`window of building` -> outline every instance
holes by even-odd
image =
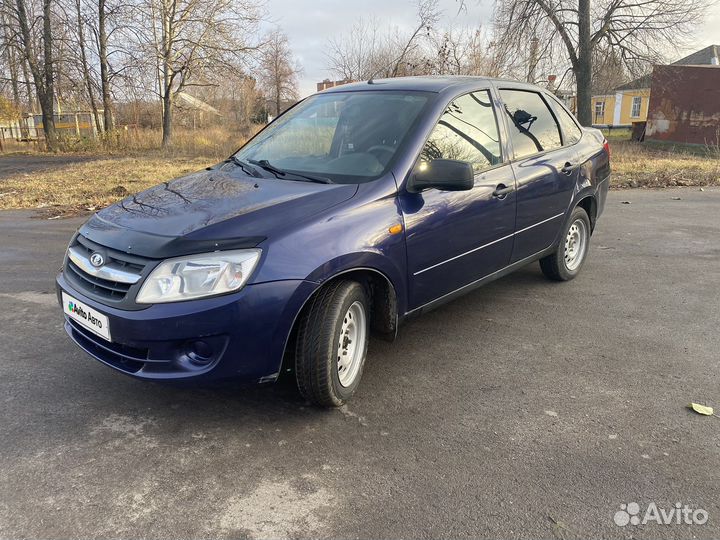
[[[421,152],[420,159],[427,162],[437,159],[449,159],[466,161],[472,164],[476,173],[502,162],[498,127],[491,99],[488,91],[480,91],[464,95],[452,101],[438,122]]]
[[[595,123],[604,123],[605,105],[605,101],[595,101]]]
[[[642,102],[642,97],[640,96],[634,96],[632,102],[631,117],[636,118],[640,117],[641,108]]]
[[[548,106],[539,93],[522,90],[501,90],[500,95],[505,105],[504,110],[509,120],[510,138],[512,142],[516,159],[541,152],[558,148],[562,146],[559,126]]]

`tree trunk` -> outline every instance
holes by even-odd
[[[174,76],[171,72],[172,35],[171,8],[172,0],[168,4],[167,0],[162,3],[162,34],[161,38],[162,48],[162,110],[163,114],[162,135],[162,147],[167,148],[171,145],[172,133],[172,97]]]
[[[590,0],[578,0],[578,47],[577,62],[574,68],[577,87],[577,117],[582,126],[590,126],[592,122],[592,58],[591,35]]]
[[[33,92],[32,84],[30,80],[30,75],[28,72],[28,68],[27,61],[25,55],[21,55],[21,66],[22,70],[23,78],[25,82],[27,98],[27,102],[28,112],[33,113],[36,111],[36,93]]]
[[[101,84],[101,88],[103,107],[104,127],[106,132],[111,132],[114,128],[114,122],[112,112],[112,103],[110,89],[108,56],[107,49],[106,11],[105,0],[98,0],[98,48],[100,64]]]
[[[7,63],[9,71],[13,97],[13,103],[18,109],[21,107],[18,74],[18,65],[15,47],[8,32],[9,28],[4,13],[0,14],[0,24],[4,28],[3,37],[3,42],[5,49]]]
[[[47,149],[53,151],[57,146],[57,136],[54,121],[54,98],[52,40],[50,17],[50,0],[43,0],[43,28],[44,68],[42,72],[34,54],[33,41],[24,0],[16,0],[18,18],[25,57],[33,77],[40,105]]]
[[[78,21],[78,35],[83,75],[87,89],[88,96],[96,127],[97,133],[100,134],[103,132],[103,125],[100,120],[91,77],[87,60],[82,15],[81,4],[81,0],[76,0],[76,5]]]
[[[53,51],[53,37],[51,25],[51,0],[43,0],[43,35],[45,91],[42,100],[46,102],[43,108],[43,124],[48,150],[55,150],[57,145],[57,135],[54,120],[54,75],[53,70],[54,66]]]
[[[171,143],[172,131],[172,107],[171,90],[166,87],[163,97],[163,114],[162,137],[162,147],[165,148],[169,147]]]
[[[7,58],[10,74],[13,98],[13,102],[18,109],[21,107],[20,92],[18,78],[18,68],[16,55],[13,47],[9,46],[6,47],[7,53]]]
[[[275,116],[276,118],[280,115],[281,105],[282,90],[280,81],[278,76],[275,95],[276,107]]]

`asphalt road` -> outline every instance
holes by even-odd
[[[535,264],[407,324],[394,344],[372,339],[364,379],[354,400],[343,410],[323,411],[305,405],[289,384],[249,388],[177,389],[131,380],[90,359],[71,344],[61,328],[61,313],[55,303],[52,280],[76,220],[40,221],[20,212],[0,212],[0,502],[0,538],[241,538],[245,537],[428,538],[494,537],[547,538],[628,537],[667,538],[720,537],[720,419],[696,415],[685,407],[692,400],[720,407],[720,189],[613,192],[593,240],[589,259],[579,279],[563,285],[547,282]],[[613,518],[622,503],[639,502],[642,514],[651,502],[668,512],[677,501],[709,513],[706,525],[615,525]]]

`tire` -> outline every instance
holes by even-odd
[[[364,287],[359,282],[344,280],[330,283],[316,293],[300,317],[295,348],[295,370],[298,389],[303,397],[314,404],[324,407],[337,407],[342,405],[355,393],[360,381],[367,353],[370,309],[368,295]]]
[[[559,281],[569,281],[577,276],[586,260],[589,249],[591,233],[591,226],[589,218],[585,210],[578,206],[573,211],[562,232],[561,238],[556,251],[552,254],[540,259],[540,266],[543,273],[548,279]]]

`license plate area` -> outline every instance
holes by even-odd
[[[84,328],[104,339],[111,343],[111,338],[109,318],[95,309],[69,295],[62,290],[63,310],[64,314],[78,323]]]

